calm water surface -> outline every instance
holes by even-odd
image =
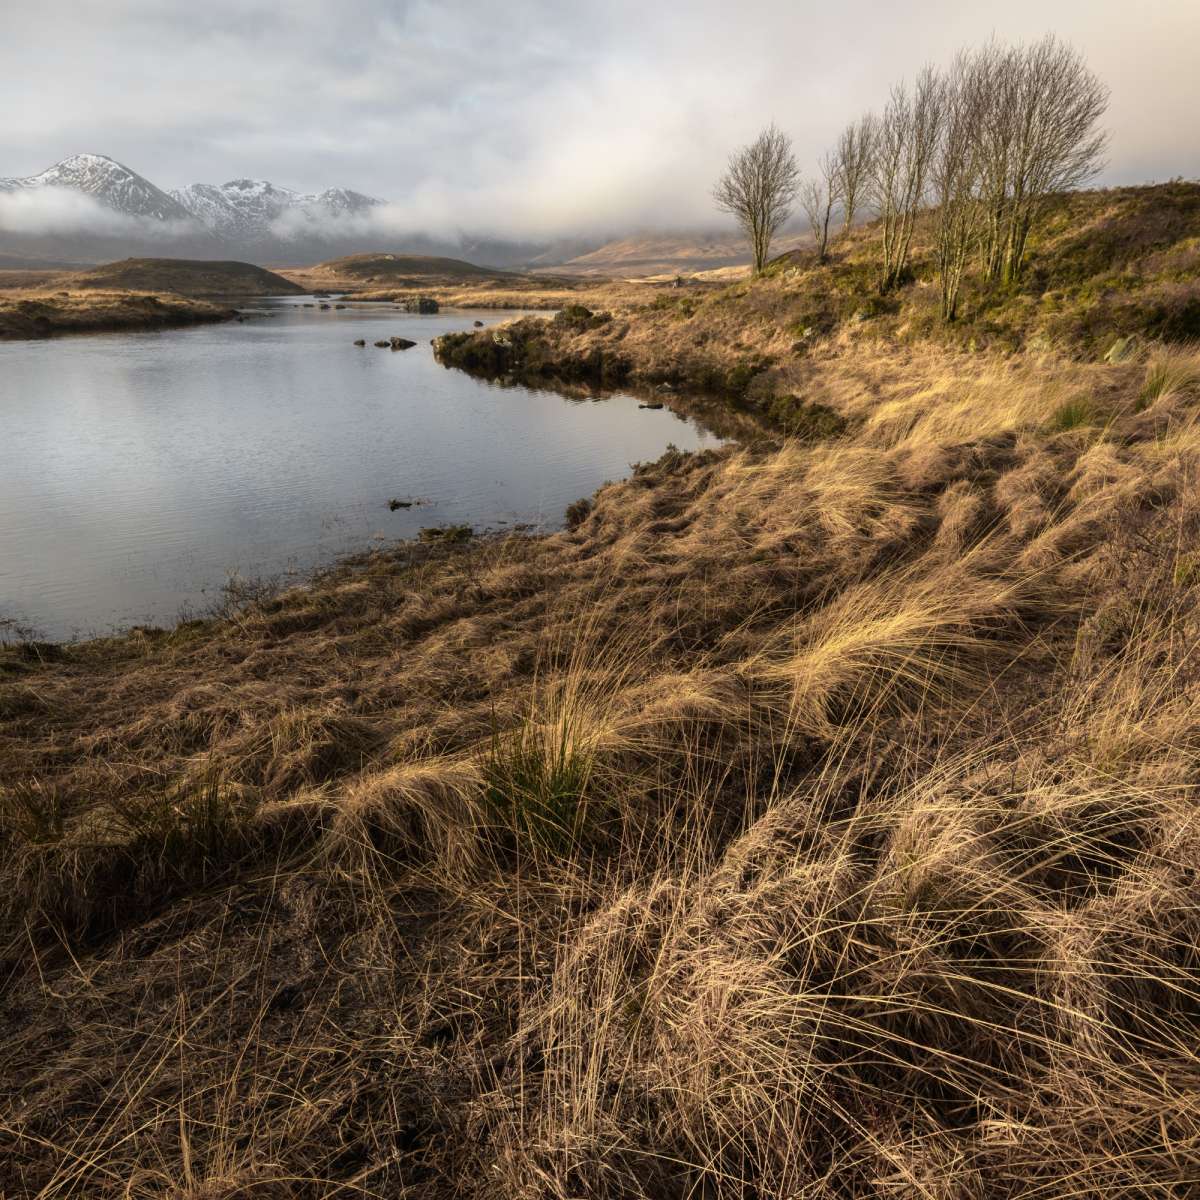
[[[415,534],[426,525],[469,523],[478,530],[524,524],[557,528],[567,504],[674,444],[685,450],[718,444],[719,439],[669,411],[640,410],[633,396],[575,401],[551,392],[492,385],[435,363],[429,339],[513,314],[462,312],[419,317],[369,305],[325,312],[292,298],[244,305],[275,314],[234,323],[170,332],[81,336],[43,341],[0,342],[0,615],[54,639],[91,634],[142,622],[161,624],[214,605],[231,573],[247,578],[301,575],[344,554]],[[391,334],[419,343],[405,353],[373,348],[371,341]],[[424,501],[414,508],[388,511],[392,497]]]

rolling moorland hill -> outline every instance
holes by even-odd
[[[7,1036],[0,1058],[0,1190],[23,1195],[229,1200],[242,1195],[812,1200],[1187,1196],[1200,1176],[1200,888],[1196,812],[1200,721],[1200,353],[1188,344],[1194,211],[1150,190],[1073,198],[1112,244],[1039,292],[976,298],[962,330],[922,332],[923,274],[860,320],[871,291],[829,285],[839,272],[866,272],[869,230],[829,269],[788,258],[755,284],[665,291],[614,313],[517,324],[448,348],[520,350],[507,369],[584,373],[661,377],[677,347],[680,380],[709,371],[730,399],[804,435],[751,434],[719,451],[667,454],[570,509],[565,530],[546,536],[435,540],[378,552],[280,595],[233,594],[213,618],[69,646],[13,641],[0,651],[0,995]],[[1037,261],[1075,262],[1074,233],[1047,230]],[[1106,362],[1094,347],[1136,331],[1142,340]]]
[[[61,278],[58,285],[74,290],[109,290],[124,289],[132,291],[161,292],[193,297],[232,296],[258,296],[302,294],[305,289],[286,278],[257,266],[242,262],[175,259],[171,258],[131,258],[87,269]]]

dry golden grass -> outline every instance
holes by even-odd
[[[1200,437],[1193,351],[1141,364],[1081,366],[912,350],[903,365],[872,347],[849,348],[811,383],[847,423],[838,438],[666,456],[598,494],[591,512],[569,533],[383,552],[227,617],[69,647],[11,646],[0,654],[0,915],[6,1036],[0,1051],[0,1191],[42,1197],[408,1196],[838,1198],[1186,1197],[1200,1187],[1200,942],[1196,769],[1200,749]],[[1060,419],[1070,400],[1087,401],[1087,421]]]

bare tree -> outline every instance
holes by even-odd
[[[849,230],[865,197],[875,152],[877,131],[875,118],[870,114],[866,114],[857,121],[847,126],[840,135],[835,152],[838,176],[838,188],[843,206],[843,234]]]
[[[893,87],[887,106],[877,125],[876,154],[872,157],[871,194],[882,224],[883,256],[880,281],[881,290],[888,291],[899,283],[907,267],[916,217],[926,201],[930,170],[940,134],[943,89],[936,72],[928,66],[919,73],[911,93],[905,83]]]
[[[1054,194],[1078,188],[1096,174],[1102,165],[1108,136],[1097,126],[1107,107],[1109,92],[1077,51],[1050,35],[1020,52],[1010,176],[1009,213],[1004,250],[1003,281],[1014,282],[1022,273],[1029,233]]]
[[[986,222],[981,245],[984,278],[1012,284],[1022,275],[1029,235],[1054,194],[1076,189],[1093,177],[1102,165],[1107,136],[1098,126],[1107,107],[1108,90],[1074,49],[1050,35],[1030,46],[1001,48],[993,44],[976,54],[976,72],[989,78],[989,105],[980,129],[982,188],[986,206]]]
[[[829,228],[833,210],[841,196],[839,162],[836,153],[827,154],[819,162],[817,175],[806,180],[800,191],[801,202],[812,229],[818,262],[826,262],[829,239]]]
[[[790,214],[799,187],[800,177],[789,138],[772,123],[762,131],[755,141],[732,154],[725,172],[714,187],[713,195],[719,209],[732,214],[751,243],[755,274],[760,273],[768,260],[771,242]]]

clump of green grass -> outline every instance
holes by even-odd
[[[1135,411],[1143,411],[1165,396],[1186,393],[1200,387],[1200,357],[1193,351],[1161,351],[1147,365],[1146,377],[1137,401]]]
[[[1190,555],[1180,558],[1176,563],[1173,573],[1173,581],[1177,587],[1192,587],[1200,582],[1200,555]]]
[[[568,716],[562,716],[547,729],[527,721],[511,733],[494,732],[483,765],[483,802],[488,815],[519,844],[558,854],[567,853],[577,844],[583,827],[583,800],[593,773],[593,755],[580,745]]]
[[[1097,423],[1099,415],[1095,405],[1084,396],[1066,401],[1057,408],[1051,416],[1046,425],[1047,433],[1057,433],[1087,427]]]
[[[473,528],[469,525],[463,524],[459,525],[425,527],[419,531],[419,541],[426,543],[453,544],[461,544],[470,540],[474,533]]]

